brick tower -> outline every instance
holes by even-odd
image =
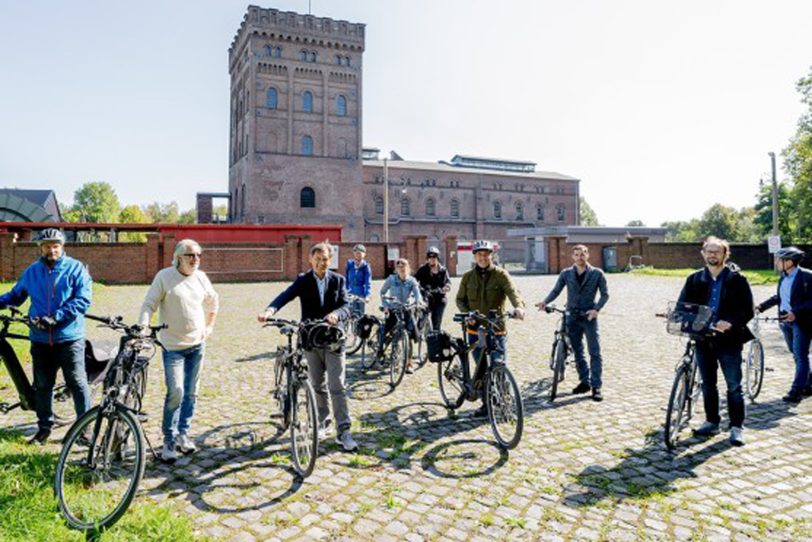
[[[229,50],[229,69],[231,81],[229,172],[230,213],[235,223],[339,223],[344,225],[344,240],[364,239],[361,148],[362,126],[362,61],[365,25],[253,6],[249,8]]]

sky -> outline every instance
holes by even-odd
[[[780,153],[793,134],[803,108],[794,84],[812,68],[812,1],[791,1],[509,0],[311,0],[312,14],[367,24],[363,64],[363,142],[413,161],[449,160],[455,153],[535,161],[538,170],[558,172],[581,179],[581,192],[604,225],[617,226],[637,219],[649,225],[697,217],[715,202],[739,208],[754,205],[759,180],[770,175],[769,151]],[[183,209],[192,208],[197,191],[227,191],[229,103],[228,49],[249,4],[234,0],[47,1],[0,0],[0,187],[55,189],[60,202],[70,204],[75,190],[88,181],[109,181],[124,204],[177,201]],[[308,13],[308,0],[280,0],[260,6]]]

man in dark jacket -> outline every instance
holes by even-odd
[[[788,347],[794,358],[796,369],[792,385],[787,395],[782,398],[785,402],[798,403],[804,394],[812,396],[812,376],[810,372],[809,352],[812,339],[812,271],[799,266],[805,254],[796,247],[788,247],[779,250],[776,254],[781,274],[776,294],[759,305],[757,309],[760,313],[778,304],[780,317],[782,321],[780,325]]]
[[[294,282],[271,302],[265,312],[258,315],[258,320],[263,323],[289,302],[298,297],[301,303],[301,320],[322,319],[333,325],[339,325],[350,316],[344,277],[328,269],[332,253],[332,247],[326,243],[318,243],[311,248],[310,255],[311,271],[300,274]],[[345,353],[342,345],[339,351],[334,351],[329,348],[312,348],[305,351],[308,364],[309,376],[315,390],[322,436],[328,431],[330,412],[327,401],[328,390],[338,431],[336,442],[343,447],[345,451],[356,451],[358,447],[350,432],[351,422],[345,384]]]
[[[743,429],[745,410],[742,388],[742,345],[754,337],[747,327],[754,314],[752,293],[748,282],[735,265],[726,263],[730,255],[729,243],[715,237],[708,237],[703,245],[702,253],[706,266],[688,277],[679,298],[680,302],[710,306],[713,312],[712,321],[718,334],[710,338],[697,341],[696,357],[701,374],[706,421],[693,432],[701,436],[710,436],[719,433],[719,396],[717,386],[717,366],[722,370],[727,386],[727,399],[730,422],[730,443],[736,446],[744,446]]]
[[[435,247],[430,247],[427,251],[427,261],[419,268],[415,274],[415,278],[419,284],[427,293],[426,298],[431,319],[432,329],[436,330],[440,330],[443,316],[447,303],[447,293],[450,289],[451,283],[447,269],[439,261],[440,251]]]
[[[584,245],[574,245],[572,250],[573,266],[562,271],[553,289],[545,299],[536,305],[539,310],[544,310],[546,306],[557,298],[565,286],[567,287],[567,310],[572,313],[567,316],[570,339],[573,349],[580,381],[578,385],[572,390],[573,394],[588,393],[591,388],[593,401],[602,401],[602,359],[600,349],[598,323],[598,314],[609,298],[606,280],[603,271],[590,265],[588,248]],[[589,367],[584,356],[583,340],[585,334],[590,360]],[[594,299],[600,294],[597,301]]]
[[[28,442],[44,444],[50,435],[54,421],[53,410],[53,393],[57,372],[61,368],[67,385],[73,396],[75,412],[79,417],[91,407],[90,393],[84,364],[85,350],[85,334],[84,315],[90,306],[92,297],[92,279],[82,263],[64,254],[65,235],[58,229],[48,228],[38,236],[41,257],[24,270],[19,280],[11,290],[0,297],[0,309],[9,305],[18,306],[28,299],[32,300],[28,314],[36,326],[30,332],[32,361],[34,374],[35,404],[38,420],[38,431]]]

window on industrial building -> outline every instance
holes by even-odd
[[[309,91],[305,91],[302,96],[302,108],[304,112],[313,112],[313,94]]]
[[[275,47],[273,51],[273,56],[277,58],[281,58],[281,48],[279,47]]]
[[[313,189],[309,187],[304,187],[300,193],[300,208],[315,208],[316,204],[316,200],[315,193]]]
[[[310,55],[310,62],[316,62],[317,58],[317,53],[315,52],[311,52]]]
[[[383,215],[384,213],[384,202],[382,197],[378,196],[374,198],[374,208],[375,214],[379,215]]]
[[[435,216],[436,213],[435,208],[435,203],[434,199],[430,198],[426,200],[426,207],[425,212],[427,216],[431,216],[431,217]]]
[[[302,143],[301,148],[302,155],[309,156],[313,155],[313,140],[311,136],[307,135],[302,137]]]
[[[516,220],[523,220],[524,218],[523,207],[521,202],[517,202],[515,206],[516,214]]]
[[[266,106],[271,109],[276,109],[278,102],[278,94],[275,88],[272,87],[267,89],[266,94]]]
[[[497,201],[493,203],[493,214],[495,219],[501,219],[502,217],[502,207],[501,202]]]
[[[539,221],[543,222],[544,220],[544,209],[543,205],[537,205],[536,210],[536,217],[537,221]]]
[[[336,103],[337,113],[338,116],[346,116],[347,112],[347,104],[346,97],[342,95],[338,95],[336,99]]]
[[[566,217],[565,207],[562,203],[556,206],[557,212],[557,217],[558,221],[562,222],[565,221]]]
[[[337,65],[341,65],[342,63],[342,57],[339,55],[335,55],[335,64]]]
[[[404,216],[410,216],[410,200],[407,198],[402,198],[401,201],[401,215]]]
[[[308,57],[308,53],[306,50],[302,50],[301,52],[300,50],[300,60],[305,61],[307,61]]]
[[[450,210],[451,218],[455,218],[456,219],[460,217],[460,205],[458,200],[454,199],[450,201]]]
[[[266,56],[270,57],[273,56],[273,50],[271,46],[270,45],[266,45],[263,50],[265,55]]]
[[[351,64],[351,62],[350,57],[346,56],[348,57],[344,57],[344,63],[346,66],[350,66]]]

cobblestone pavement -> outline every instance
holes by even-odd
[[[167,503],[193,518],[198,533],[219,540],[313,539],[380,540],[666,540],[671,539],[752,540],[812,540],[812,399],[792,407],[780,401],[791,380],[793,364],[775,327],[762,326],[768,370],[758,402],[748,405],[745,448],[731,448],[725,434],[706,440],[685,437],[673,454],[664,449],[661,430],[674,367],[683,349],[680,338],[665,334],[664,323],[653,316],[678,295],[682,279],[610,275],[611,300],[600,316],[604,361],[604,403],[567,393],[576,384],[570,372],[562,395],[553,405],[546,401],[550,372],[547,362],[556,318],[533,311],[526,322],[512,323],[508,359],[522,389],[526,416],[524,435],[518,448],[508,453],[497,449],[488,422],[470,418],[474,403],[468,403],[453,416],[441,405],[434,365],[428,364],[390,393],[385,375],[364,374],[350,358],[348,374],[355,434],[362,447],[361,454],[343,454],[332,441],[323,441],[315,472],[304,482],[297,481],[291,468],[288,434],[282,434],[268,394],[270,385],[268,351],[275,349],[278,333],[260,327],[253,318],[284,285],[278,284],[220,284],[221,314],[208,350],[193,432],[200,451],[169,466],[150,463],[138,498]],[[94,314],[119,313],[133,319],[146,287],[108,287],[97,297]],[[145,427],[153,444],[159,444],[164,374],[158,357],[152,367],[145,409],[152,415]],[[539,301],[553,285],[554,276],[516,278],[528,305]],[[775,287],[754,287],[756,300],[764,299]],[[297,306],[284,309],[282,316],[297,318]],[[444,328],[456,331],[448,310]],[[92,336],[111,336],[103,330],[92,329]]]

